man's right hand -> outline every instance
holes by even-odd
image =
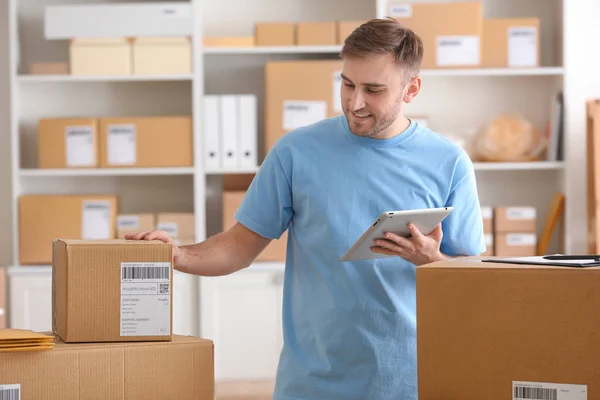
[[[173,249],[174,261],[176,262],[181,255],[181,251],[179,247],[175,243],[171,237],[164,231],[156,230],[158,231],[143,231],[131,234],[126,234],[124,239],[133,240],[159,240],[165,243],[172,245]]]

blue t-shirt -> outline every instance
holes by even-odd
[[[278,238],[288,229],[283,308],[283,327],[284,343],[277,373],[274,400],[344,399],[349,400],[417,400],[415,265],[398,257],[341,263],[340,258],[383,211],[453,206],[454,210],[442,224],[443,234],[441,250],[446,255],[477,255],[485,251],[482,219],[472,162],[462,149],[445,138],[414,122],[401,134],[386,140],[354,136],[349,130],[345,117],[341,115],[296,130],[283,136],[268,153],[236,214],[236,220],[266,238]]]

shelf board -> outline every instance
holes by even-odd
[[[559,76],[564,74],[564,68],[560,67],[541,67],[537,68],[474,68],[440,69],[428,69],[422,70],[420,75],[425,77],[428,76]]]
[[[485,171],[498,171],[521,170],[559,170],[564,168],[564,163],[562,162],[536,161],[538,162],[474,162],[474,166],[476,170]]]
[[[255,167],[233,168],[206,169],[205,173],[209,175],[214,175],[235,174],[254,174],[258,171],[259,167],[257,166]]]
[[[164,175],[190,175],[194,174],[194,167],[172,167],[170,168],[117,168],[73,169],[46,169],[26,168],[20,170],[20,176],[25,177],[50,177],[103,176],[141,176]]]
[[[339,53],[342,47],[341,45],[335,45],[331,46],[266,46],[244,47],[211,47],[203,48],[203,53],[209,55],[213,54],[228,55],[253,54],[334,54]]]
[[[192,74],[185,74],[183,75],[150,75],[146,76],[130,75],[94,76],[53,75],[18,75],[18,82],[31,83],[43,83],[66,82],[129,82],[158,81],[190,81],[194,78]]]

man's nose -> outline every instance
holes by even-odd
[[[357,110],[361,109],[365,106],[363,94],[362,94],[361,90],[357,89],[355,89],[352,94],[350,101],[350,109],[353,110]]]

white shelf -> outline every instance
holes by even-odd
[[[476,170],[485,171],[498,171],[521,170],[559,170],[564,168],[564,162],[557,162],[539,161],[537,162],[474,162],[474,166]]]
[[[332,46],[266,46],[244,47],[208,47],[202,49],[203,53],[209,55],[213,54],[228,55],[251,54],[332,54],[339,53],[342,47],[341,45],[336,45]]]
[[[28,169],[20,169],[20,177],[66,177],[89,176],[139,176],[144,175],[148,176],[159,175],[190,175],[194,174],[194,167],[174,167],[172,168],[118,168],[74,169],[38,169],[34,168]]]
[[[559,76],[564,74],[564,68],[560,67],[540,67],[538,68],[479,68],[445,69],[434,69],[422,70],[420,75],[423,76],[502,76]]]
[[[29,83],[43,83],[66,82],[121,82],[162,81],[190,81],[194,78],[192,74],[187,74],[183,75],[151,75],[147,76],[129,75],[99,76],[84,76],[62,75],[18,75],[18,82]]]
[[[253,174],[257,172],[259,168],[257,165],[256,167],[236,168],[230,168],[210,169],[206,170],[205,173],[210,175],[231,174]]]

